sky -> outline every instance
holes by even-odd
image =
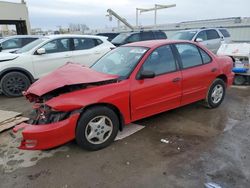
[[[234,17],[250,17],[250,13],[249,9],[250,5],[250,0],[167,0],[169,1],[161,0],[26,0],[29,12],[30,20],[32,28],[55,29],[59,26],[66,27],[71,23],[80,24],[85,24],[92,29],[96,29],[115,26],[117,25],[117,21],[114,19],[110,22],[106,14],[107,9],[111,8],[133,25],[136,23],[136,8],[152,8],[156,4],[176,4],[176,7],[167,9],[159,10],[157,13],[157,24],[172,23],[194,20],[219,18]],[[139,25],[152,25],[154,22],[154,12],[147,12],[139,15]],[[22,0],[7,0],[11,2],[19,2]]]

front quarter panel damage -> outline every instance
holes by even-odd
[[[46,104],[47,105],[56,110],[65,112],[80,109],[95,104],[110,104],[118,108],[124,119],[125,123],[125,124],[130,123],[131,119],[130,118],[130,112],[129,103],[130,105],[129,96],[129,84],[128,80],[124,80],[124,81],[114,83],[100,86],[81,90],[76,91],[64,94],[47,101]]]

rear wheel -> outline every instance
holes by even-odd
[[[206,106],[209,108],[215,108],[219,106],[222,102],[225,96],[225,87],[226,89],[225,83],[224,81],[220,79],[216,79],[212,84],[209,89],[207,95],[205,102],[206,102]]]
[[[22,92],[26,90],[27,90],[30,85],[30,81],[28,77],[22,73],[18,72],[10,72],[8,73],[2,77],[0,84],[3,94],[10,97],[15,97],[22,96]]]
[[[89,150],[98,150],[103,148],[106,147],[112,143],[116,136],[118,132],[119,126],[119,120],[115,112],[109,108],[104,106],[98,106],[96,107],[92,107],[86,110],[81,116],[78,122],[78,124],[76,130],[76,140],[78,144],[79,145],[83,148]]]
[[[239,75],[235,75],[234,82],[235,85],[243,85],[246,81],[246,80],[245,76]]]

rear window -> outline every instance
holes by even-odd
[[[224,37],[230,37],[230,36],[229,32],[225,29],[219,29],[219,30],[222,34]]]

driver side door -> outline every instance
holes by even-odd
[[[132,121],[134,121],[146,117],[168,110],[175,108],[180,106],[182,91],[182,77],[181,73],[178,68],[177,62],[172,52],[172,49],[170,45],[166,45],[158,48],[154,50],[143,64],[138,74],[139,75],[141,71],[151,71],[155,73],[155,77],[153,78],[141,79],[137,78],[132,80],[131,87],[131,111]]]

